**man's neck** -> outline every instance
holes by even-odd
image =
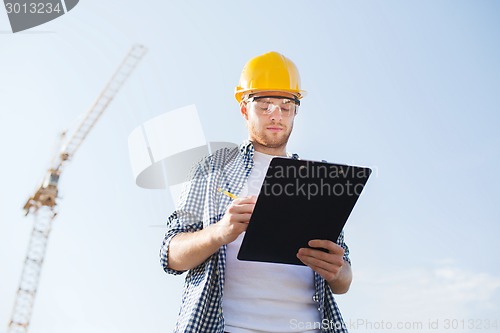
[[[255,151],[265,154],[269,155],[278,156],[287,156],[286,151],[286,145],[279,147],[274,148],[261,145],[254,141],[252,141]]]

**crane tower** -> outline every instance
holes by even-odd
[[[52,224],[57,215],[56,208],[58,196],[58,182],[64,167],[69,162],[110,103],[138,64],[146,52],[146,48],[141,45],[134,45],[94,103],[90,109],[86,112],[74,131],[70,136],[63,134],[61,148],[51,161],[50,166],[41,184],[29,198],[23,208],[26,215],[30,214],[34,216],[34,222],[22,271],[19,286],[17,291],[12,314],[7,333],[23,333],[28,331],[41,271]]]

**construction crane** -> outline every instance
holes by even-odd
[[[30,214],[34,215],[34,223],[23,268],[11,318],[8,327],[8,333],[23,333],[28,331],[35,298],[52,224],[57,215],[56,208],[58,196],[58,184],[63,168],[67,165],[108,106],[140,61],[146,52],[146,48],[141,45],[134,45],[130,50],[125,58],[90,109],[85,114],[71,136],[62,135],[62,143],[60,151],[53,158],[47,173],[42,182],[33,195],[29,197],[23,208],[26,215]]]

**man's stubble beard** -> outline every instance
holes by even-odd
[[[293,122],[289,127],[284,125],[279,125],[284,128],[283,131],[288,133],[285,135],[279,135],[275,139],[271,133],[266,133],[264,128],[262,131],[258,131],[255,124],[251,124],[250,132],[253,139],[260,145],[266,147],[275,149],[276,148],[280,148],[285,147],[288,141],[293,129]],[[277,124],[270,124],[266,126],[278,125]]]

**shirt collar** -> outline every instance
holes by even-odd
[[[253,166],[253,158],[255,150],[254,147],[253,143],[249,140],[245,140],[239,147],[240,151],[243,156],[244,164],[245,162],[245,167],[251,169]]]
[[[249,155],[253,156],[254,151],[254,147],[252,142],[249,140],[245,140],[240,146],[239,148],[241,153],[244,155]]]

